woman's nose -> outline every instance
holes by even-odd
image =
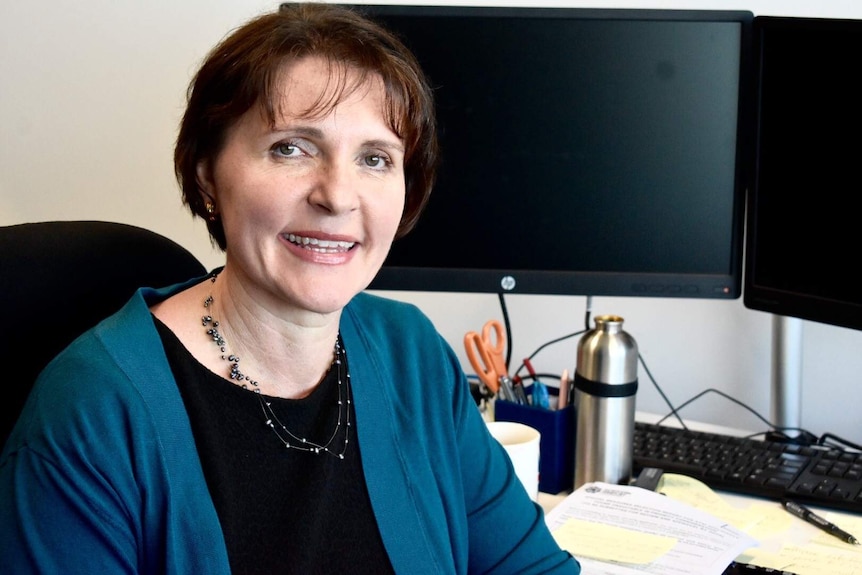
[[[358,208],[359,204],[358,186],[359,186],[358,176],[353,165],[331,165],[321,170],[309,196],[309,202],[333,214],[347,213]]]

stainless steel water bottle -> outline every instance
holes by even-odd
[[[577,346],[577,363],[574,383],[575,393],[574,401],[576,410],[575,470],[574,489],[594,481],[626,485],[631,478],[635,407],[637,387],[638,350],[635,339],[622,329],[623,318],[612,314],[595,317],[595,327],[582,336]]]

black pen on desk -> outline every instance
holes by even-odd
[[[852,535],[841,529],[834,524],[821,517],[802,505],[792,501],[785,500],[781,503],[787,511],[809,523],[838,538],[845,542],[856,545],[860,544],[858,540]]]

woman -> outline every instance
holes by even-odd
[[[406,49],[384,30],[347,9],[317,4],[292,4],[248,22],[214,48],[193,80],[176,147],[175,165],[186,205],[206,221],[213,240],[225,251],[225,266],[208,277],[160,290],[141,289],[126,307],[71,345],[43,373],[0,461],[0,552],[3,572],[26,573],[578,573],[577,562],[558,547],[515,476],[503,450],[489,437],[452,350],[416,308],[362,293],[381,266],[395,237],[409,232],[430,193],[437,159],[432,95],[418,65]]]

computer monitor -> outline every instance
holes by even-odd
[[[848,20],[759,16],[755,20],[759,104],[755,178],[750,197],[743,302],[748,308],[785,316],[862,330],[862,294],[857,281],[860,258],[860,209],[862,205],[862,88],[858,85],[862,63],[862,20]]]
[[[436,94],[443,164],[427,210],[409,235],[397,241],[371,289],[467,292],[711,298],[738,298],[741,291],[744,200],[752,151],[752,13],[743,11],[373,5],[356,7],[396,32],[415,53],[428,74]]]

